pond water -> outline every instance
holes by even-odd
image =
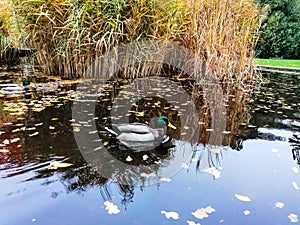
[[[219,146],[190,143],[181,139],[174,130],[172,146],[166,150],[144,151],[140,152],[115,150],[118,146],[111,146],[108,151],[104,150],[108,144],[107,133],[103,132],[103,124],[108,121],[107,112],[102,107],[109,108],[109,104],[105,105],[105,98],[98,100],[102,103],[96,109],[95,121],[75,119],[73,110],[75,106],[73,84],[65,83],[66,88],[58,93],[44,95],[30,100],[11,98],[1,99],[0,148],[0,225],[26,225],[30,224],[53,225],[115,225],[119,224],[136,225],[173,224],[203,225],[208,224],[241,225],[254,224],[282,225],[299,222],[300,212],[300,170],[299,166],[300,136],[297,136],[300,128],[300,93],[299,77],[295,75],[266,74],[266,81],[253,91],[247,110],[249,120],[241,125],[240,129],[233,136],[234,145],[228,146]],[[176,118],[183,116],[166,103],[162,105],[176,126],[180,126]],[[92,135],[99,135],[97,140],[92,138],[90,144],[82,144],[82,132],[87,132]],[[154,99],[145,99],[137,105],[147,106]],[[84,109],[80,110],[87,116],[92,113]],[[88,156],[80,149],[89,148]],[[135,120],[143,116],[135,113]],[[136,112],[141,110],[136,105]],[[104,96],[111,94],[104,92]]]

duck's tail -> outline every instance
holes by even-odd
[[[116,136],[118,136],[118,133],[117,133],[113,130],[107,127],[105,127],[105,130],[112,134]]]
[[[166,135],[163,137],[162,144],[164,144],[172,140],[173,139],[169,136]]]

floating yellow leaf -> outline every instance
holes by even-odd
[[[251,198],[250,198],[247,196],[236,194],[233,195],[238,199],[238,200],[247,202],[252,201]]]
[[[8,153],[9,151],[10,150],[4,149],[0,149],[0,153]]]
[[[298,215],[292,213],[288,215],[288,218],[291,220],[289,221],[295,223],[298,222]]]
[[[251,212],[248,210],[246,210],[242,213],[244,213],[244,215],[250,215]]]
[[[221,173],[217,168],[213,167],[210,167],[202,169],[202,171],[210,174],[213,175],[214,178],[217,179],[221,177]]]
[[[146,174],[148,173],[141,173],[140,176],[143,177],[147,178],[152,177],[156,176],[155,175],[154,173]]]
[[[33,111],[37,112],[41,112],[44,108],[34,108]]]
[[[208,217],[208,213],[209,214],[216,211],[213,207],[209,206],[205,208],[202,208],[198,209],[194,212],[192,212],[192,216],[193,214],[196,218],[201,219]]]
[[[105,207],[105,211],[106,209],[110,215],[114,214],[118,214],[120,211],[118,208],[118,206],[113,204],[112,202],[106,201],[104,203]]]
[[[126,159],[127,163],[128,162],[134,161],[133,160],[129,155]]]
[[[181,167],[185,169],[189,169],[189,166],[185,163],[181,163]]]
[[[144,116],[144,112],[137,112],[136,115],[138,117],[143,117]]]
[[[93,131],[90,131],[89,134],[94,134],[98,132],[97,130]]]
[[[165,182],[171,182],[171,179],[166,177],[162,177],[161,179],[160,177],[160,181]]]
[[[285,204],[281,202],[276,202],[275,205],[275,207],[279,208],[283,208]]]
[[[31,134],[29,134],[29,137],[37,136],[39,133],[40,132],[35,132]]]
[[[292,184],[294,188],[294,189],[299,190],[300,189],[298,185],[294,180],[292,183]]]
[[[53,162],[49,164],[52,166],[47,169],[55,170],[60,168],[64,168],[72,166],[74,164],[68,163],[63,163],[57,162]]]
[[[176,220],[179,219],[179,214],[176,212],[171,212],[161,211],[162,215],[163,213],[167,219],[170,219],[171,218]]]
[[[202,225],[199,223],[197,223],[193,221],[189,221],[188,219],[187,224],[190,225]]]
[[[297,167],[293,167],[292,170],[294,173],[298,174],[299,173],[299,169]]]
[[[32,130],[36,130],[36,127],[26,127],[25,131],[26,130],[28,130],[28,131]]]
[[[21,139],[17,137],[18,138],[14,138],[9,141],[12,143],[14,143],[20,141]]]
[[[5,139],[5,141],[4,139],[2,143],[5,145],[7,145],[11,142],[7,139]]]
[[[73,127],[73,131],[75,132],[79,132],[80,130],[80,128],[78,127]]]
[[[232,132],[228,131],[224,131],[221,133],[226,134],[230,134]]]

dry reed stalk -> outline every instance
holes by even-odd
[[[194,10],[191,15],[191,20],[192,22],[188,34],[189,38],[182,41],[184,44],[187,39],[185,46],[191,47],[199,54],[205,56],[207,64],[218,80],[225,82],[246,82],[248,78],[247,76],[252,76],[253,73],[252,60],[254,54],[255,34],[257,33],[259,26],[259,7],[250,0],[243,0],[238,2],[231,0],[222,1],[222,2],[215,0],[210,1],[202,0],[198,0],[191,3],[194,7]]]
[[[23,23],[23,29],[28,33],[27,42],[31,48],[38,50],[37,57],[46,74],[58,74],[69,78],[81,76],[88,65],[98,56],[110,51],[113,47],[139,40],[146,39],[165,41],[181,45],[193,51],[203,58],[215,77],[222,82],[247,83],[253,76],[253,68],[252,63],[259,25],[259,7],[251,0],[242,0],[237,2],[233,0],[226,0],[221,2],[216,0],[178,0],[174,1],[166,0],[159,1],[141,0],[109,1],[105,0],[98,2],[87,0],[83,1],[73,0],[69,1],[63,0],[46,1],[42,0],[31,1],[25,0],[14,0],[15,11]],[[155,69],[148,68],[154,63],[146,63],[142,65],[135,65],[125,70],[128,76],[136,77],[141,71],[144,75],[153,73],[161,68],[161,64]]]

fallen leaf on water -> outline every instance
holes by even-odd
[[[146,173],[141,173],[140,176],[143,177],[147,178],[157,176],[153,173],[148,174]]]
[[[289,221],[295,223],[298,222],[298,215],[291,213],[288,215],[288,218],[291,220]]]
[[[250,198],[247,196],[236,194],[233,195],[238,199],[238,200],[247,202],[252,201],[251,198]]]
[[[297,167],[293,167],[292,169],[294,173],[298,174],[299,173],[299,169]]]
[[[213,167],[209,167],[209,168],[202,169],[202,171],[210,174],[213,175],[214,178],[217,179],[221,177],[221,173],[217,168]]]
[[[117,214],[121,211],[118,209],[118,206],[113,204],[112,202],[106,201],[104,203],[105,207],[105,211],[106,209],[110,215],[113,214]]]
[[[52,166],[47,169],[55,170],[60,168],[64,168],[72,166],[74,164],[68,163],[62,163],[58,162],[54,161],[56,162],[52,162],[51,161],[50,166]]]
[[[171,212],[173,211],[168,212],[164,211],[161,211],[162,215],[163,213],[167,219],[170,219],[171,218],[176,220],[179,219],[179,214],[176,212]]]
[[[166,177],[162,177],[161,176],[160,181],[165,182],[171,182],[171,179]]]
[[[36,130],[36,127],[26,127],[25,130],[29,131],[34,130]]]
[[[197,223],[193,221],[188,221],[190,220],[187,221],[188,225],[202,225],[199,223]]]
[[[182,168],[187,169],[190,167],[185,163],[182,163],[181,166]]]
[[[17,137],[18,138],[14,138],[10,140],[12,144],[13,143],[20,141],[21,139]]]
[[[10,151],[6,149],[0,149],[0,152],[3,153],[8,153]]]
[[[232,132],[228,131],[224,131],[221,133],[226,134],[230,134]]]
[[[196,218],[201,219],[208,217],[208,213],[209,214],[216,211],[213,207],[209,206],[205,208],[202,208],[198,209],[194,212],[192,212],[192,216],[193,214]]]
[[[97,130],[93,130],[95,131],[90,131],[89,134],[94,134],[98,132]]]
[[[11,142],[7,139],[6,139],[2,142],[4,145],[7,145]]]
[[[134,161],[133,160],[129,155],[126,159],[127,163],[128,162]]]
[[[79,132],[80,130],[80,128],[78,127],[73,127],[73,131],[75,132]]]
[[[137,115],[135,116],[139,117],[143,117],[144,116],[144,112],[139,112],[135,114]]]
[[[40,132],[35,132],[31,134],[29,134],[29,137],[37,136],[39,133]]]
[[[251,212],[248,210],[246,210],[242,213],[244,213],[244,215],[250,215]]]
[[[284,207],[284,203],[280,202],[276,202],[275,205],[275,207],[279,208],[283,208]]]
[[[298,190],[300,189],[296,182],[293,181],[292,184],[295,189]]]
[[[40,108],[33,108],[33,111],[37,112],[41,112],[44,108],[44,107]]]
[[[215,153],[213,154],[217,154],[216,155],[221,153],[220,149],[214,148],[209,150],[211,151],[209,152]]]

